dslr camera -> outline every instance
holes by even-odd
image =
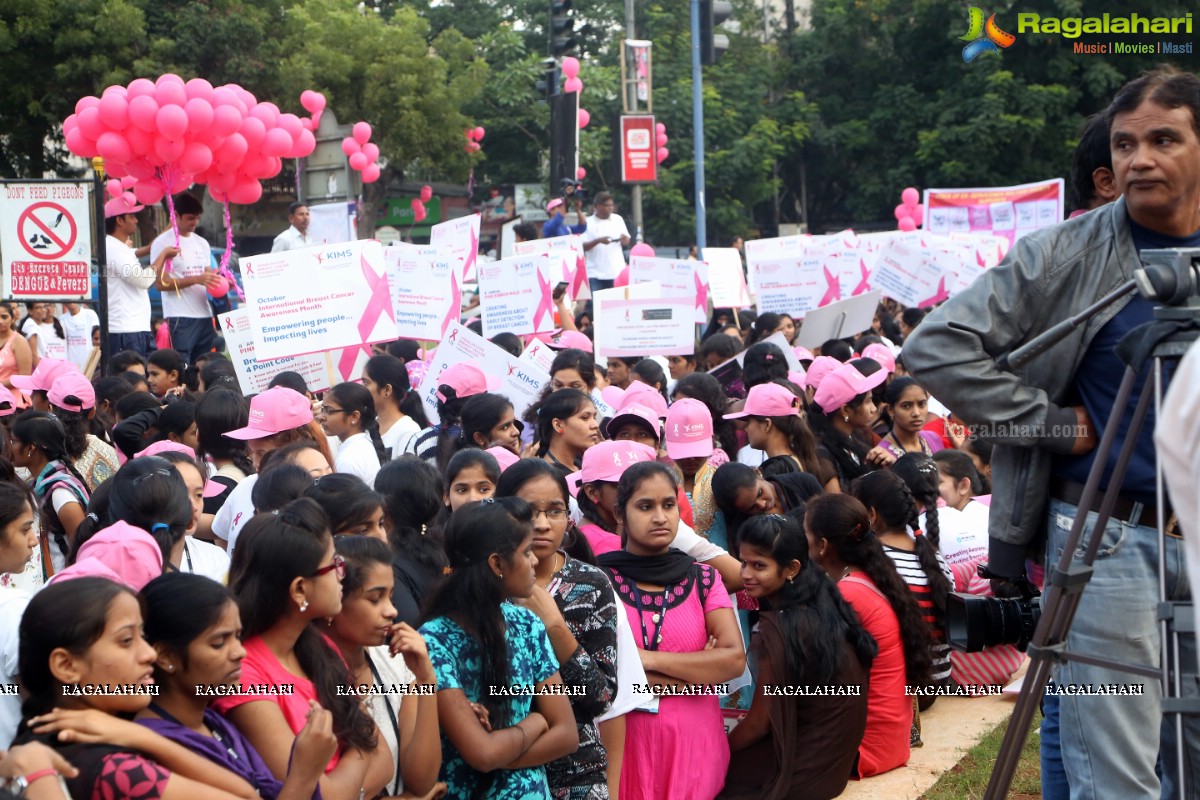
[[[571,204],[574,200],[578,200],[582,203],[586,204],[589,200],[587,189],[583,187],[580,181],[569,178],[563,178],[560,182],[560,192],[567,204]]]

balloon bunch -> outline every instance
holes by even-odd
[[[433,192],[431,186],[427,185],[422,185],[419,198],[414,198],[411,202],[411,206],[414,216],[414,222],[418,223],[424,221],[427,216],[427,210],[424,204],[432,200]]]
[[[123,197],[126,203],[131,207],[136,205],[136,195],[132,190],[137,183],[137,179],[131,176],[126,176],[120,179],[114,178],[110,178],[106,183],[106,188],[108,196],[112,199],[118,199]]]
[[[363,183],[371,183],[377,181],[381,174],[381,169],[377,163],[380,152],[378,146],[369,141],[372,134],[372,128],[366,121],[359,121],[352,127],[352,135],[342,140],[342,150],[348,156],[350,168],[360,172]]]
[[[669,151],[666,146],[669,140],[666,131],[666,127],[664,123],[660,122],[655,125],[656,131],[656,159],[658,164],[663,163],[669,156]]]
[[[894,208],[894,214],[898,222],[898,229],[905,232],[914,230],[923,223],[924,211],[924,205],[918,202],[920,198],[918,190],[912,187],[904,188],[901,197],[902,203]]]
[[[486,132],[482,126],[465,129],[464,133],[466,140],[464,150],[469,154],[477,153],[481,148],[481,144]]]
[[[569,56],[563,59],[561,66],[562,72],[565,77],[564,90],[567,93],[577,92],[582,94],[583,84],[578,75],[581,66],[579,60]],[[590,123],[590,112],[580,106],[578,110],[578,127],[584,130]]]
[[[318,127],[321,116],[326,105],[326,99],[321,93],[311,90],[305,90],[300,97],[301,103],[304,108],[312,114],[312,118],[302,118],[301,123],[304,128],[311,131],[316,131]]]

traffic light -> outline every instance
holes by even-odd
[[[563,179],[572,180],[577,178],[578,160],[578,144],[579,130],[578,126],[579,92],[559,93],[550,98],[551,116],[550,139],[550,192],[561,193]]]
[[[543,94],[548,99],[559,93],[559,65],[557,60],[553,58],[542,59],[543,77],[534,83],[536,90]]]
[[[550,33],[551,55],[555,58],[560,58],[571,53],[577,43],[574,37],[574,20],[572,16],[572,0],[550,0],[551,18]]]
[[[716,28],[732,15],[733,8],[731,3],[726,0],[700,0],[700,22],[701,34],[700,38],[701,58],[701,63],[705,65],[712,65],[729,46],[729,41],[726,35],[716,32]]]

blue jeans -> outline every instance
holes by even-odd
[[[109,332],[108,337],[108,353],[110,357],[115,354],[126,350],[132,350],[144,357],[149,356],[155,349],[155,341],[152,333],[148,332],[124,333],[117,333]]]
[[[598,291],[613,288],[614,286],[614,279],[606,279],[590,278],[589,276],[588,283],[593,294]]]
[[[172,345],[188,365],[194,364],[197,358],[213,349],[215,342],[215,335],[212,318],[175,318],[168,318]]]
[[[1155,768],[1161,746],[1165,757],[1163,770],[1174,769],[1174,733],[1165,733],[1159,682],[1101,667],[1071,662],[1057,668],[1053,679],[1061,686],[1122,684],[1142,686],[1143,696],[1063,696],[1059,697],[1061,752],[1072,800],[1110,798],[1160,800],[1161,786]],[[1109,519],[1101,541],[1091,581],[1085,589],[1069,633],[1068,648],[1074,653],[1085,653],[1119,661],[1155,665],[1160,664],[1160,632],[1156,615],[1158,547],[1157,532],[1152,528]],[[1079,509],[1060,500],[1051,500],[1049,510],[1049,563],[1056,564]],[[1167,599],[1184,601],[1190,596],[1181,539],[1166,538]],[[1185,717],[1185,738],[1193,771],[1200,763],[1200,720]],[[1195,636],[1185,649],[1185,672],[1195,673]],[[1082,560],[1082,550],[1097,514],[1089,512],[1089,521],[1075,559]]]
[[[1040,730],[1041,800],[1070,800],[1070,791],[1063,763],[1061,750],[1059,696],[1047,694],[1042,702],[1043,718]]]

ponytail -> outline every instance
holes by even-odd
[[[332,388],[329,393],[343,408],[347,416],[358,413],[362,430],[367,433],[375,449],[380,466],[387,463],[390,459],[380,434],[375,406],[370,392],[360,384],[345,382]]]

